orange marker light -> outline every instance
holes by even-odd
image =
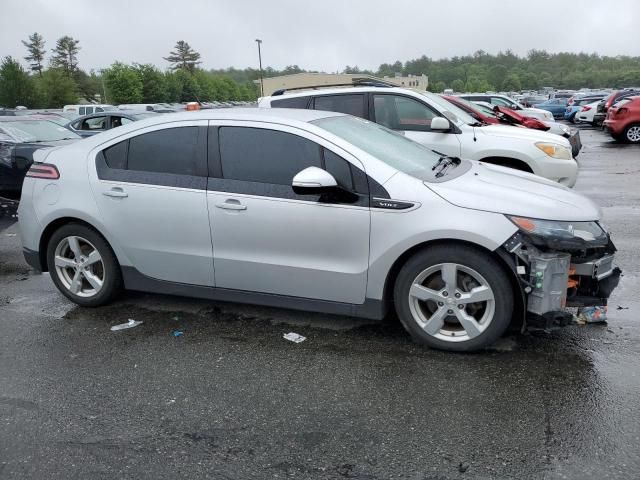
[[[535,224],[532,220],[524,218],[518,217],[511,217],[511,220],[519,227],[524,230],[528,232],[534,232],[536,228]]]

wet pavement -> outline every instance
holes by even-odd
[[[640,147],[615,144],[601,131],[586,128],[581,131],[584,148],[580,155],[581,171],[576,188],[600,203],[619,250],[618,260],[625,274],[610,303],[608,325],[573,326],[548,334],[506,337],[491,351],[469,355],[442,353],[415,346],[394,320],[372,323],[348,318],[153,295],[130,294],[108,308],[77,309],[56,292],[48,275],[33,275],[21,257],[17,225],[9,225],[14,218],[0,207],[0,478],[95,479],[111,478],[320,479],[607,479],[640,477],[640,333],[638,323],[640,258],[637,253],[640,230]],[[129,331],[111,332],[110,327],[132,318],[145,322]],[[308,338],[298,345],[281,338],[292,330]]]

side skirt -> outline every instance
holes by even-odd
[[[384,301],[366,298],[364,304],[352,304],[265,293],[186,284],[156,279],[143,274],[133,267],[122,266],[122,272],[125,289],[146,292],[198,298],[219,301],[242,303],[315,312],[380,320],[384,318],[387,312],[387,306]]]

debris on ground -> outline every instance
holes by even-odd
[[[10,237],[15,237],[18,235],[15,233],[6,233],[5,236]]]
[[[461,473],[465,473],[469,468],[470,467],[469,463],[465,462],[460,462],[458,468],[459,472]]]
[[[584,307],[580,309],[575,317],[575,322],[580,325],[595,323],[602,323],[606,322],[607,318],[607,306],[591,306],[589,307]]]
[[[179,337],[184,335],[184,332],[179,330],[175,330],[174,332],[173,330],[173,336],[175,337]]]
[[[283,335],[283,338],[295,343],[300,343],[306,340],[306,337],[303,336],[293,332],[286,333],[288,334]]]
[[[133,319],[128,319],[128,322],[122,324],[116,325],[111,327],[110,331],[117,331],[132,328],[137,326],[143,323],[142,321],[136,321]]]
[[[628,310],[629,308],[630,307],[625,307],[618,305],[617,308],[617,310]]]

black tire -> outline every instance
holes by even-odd
[[[85,307],[96,307],[104,305],[115,299],[122,289],[122,278],[120,266],[108,242],[95,230],[87,226],[76,223],[70,223],[61,227],[52,234],[47,246],[47,264],[50,275],[54,283],[61,293],[78,305]],[[71,236],[80,237],[87,240],[97,249],[102,261],[104,278],[102,286],[96,295],[89,297],[79,296],[70,291],[63,283],[56,269],[55,262],[55,251],[59,243]]]
[[[576,124],[576,113],[575,113],[571,115],[570,114],[569,120],[572,124]]]
[[[495,342],[506,330],[511,322],[514,302],[513,293],[506,271],[489,254],[470,246],[453,244],[432,246],[420,251],[410,258],[401,269],[396,279],[394,291],[395,309],[402,324],[416,342],[437,349],[462,352],[470,352],[485,348]],[[456,342],[439,338],[428,333],[420,326],[412,311],[409,293],[415,279],[426,269],[444,263],[454,263],[473,270],[484,278],[492,291],[494,298],[493,304],[494,312],[485,329],[479,335],[467,340]]]
[[[625,129],[623,136],[624,141],[631,143],[636,144],[640,143],[640,139],[637,135],[638,130],[640,130],[640,123],[636,123],[628,126]],[[631,134],[632,130],[635,134],[632,139]]]

